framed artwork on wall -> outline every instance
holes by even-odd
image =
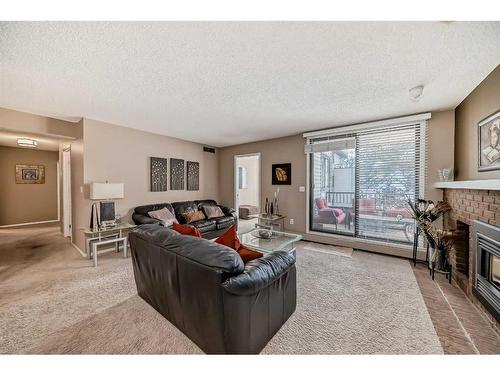
[[[15,167],[15,184],[45,184],[45,166],[41,165],[31,165],[17,164]]]
[[[496,170],[500,169],[500,109],[478,123],[478,171],[483,171]]]
[[[291,163],[283,163],[281,164],[272,164],[272,185],[291,185]]]
[[[170,186],[171,190],[184,190],[184,160],[180,159],[170,158]]]
[[[195,191],[199,190],[199,162],[190,161],[186,162],[187,185],[187,190],[190,191]]]
[[[156,192],[167,191],[167,186],[168,176],[167,165],[168,163],[166,158],[150,157],[150,180],[151,192]]]

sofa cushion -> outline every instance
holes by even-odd
[[[200,210],[203,209],[204,206],[217,206],[217,202],[215,200],[207,199],[205,200],[195,200],[194,202]]]
[[[176,219],[174,214],[166,207],[163,208],[158,210],[152,211],[148,213],[151,218],[154,218],[160,220],[163,225],[167,227],[172,225],[174,223],[178,223],[177,219]]]
[[[205,220],[194,221],[196,222],[192,222],[188,225],[191,225],[195,227],[201,231],[201,233],[205,233],[209,231],[212,231],[216,229],[216,222],[213,220],[203,219]]]
[[[175,231],[183,235],[193,236],[196,237],[200,237],[201,239],[201,231],[197,228],[192,226],[182,225],[177,223],[173,223],[172,228]]]
[[[181,224],[185,224],[186,222],[185,218],[183,216],[184,213],[189,212],[198,211],[198,207],[195,203],[194,201],[182,201],[178,202],[174,202],[171,204],[174,210],[177,219]]]
[[[237,251],[240,256],[245,264],[250,261],[256,259],[263,257],[263,254],[257,251],[248,248],[243,245],[240,245],[239,249]]]
[[[224,216],[224,214],[221,208],[217,206],[214,206],[206,205],[202,207],[203,211],[208,219],[219,218]]]
[[[227,228],[235,224],[235,220],[233,217],[229,216],[222,216],[224,217],[220,217],[212,219],[213,220],[216,222],[217,229],[222,229]]]
[[[204,211],[192,211],[188,212],[182,213],[185,220],[187,224],[194,222],[206,219],[205,214],[202,212]]]
[[[237,235],[236,227],[233,225],[223,234],[215,240],[215,242],[226,246],[229,247],[234,250],[238,250],[241,244],[239,239]]]

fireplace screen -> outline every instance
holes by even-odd
[[[497,255],[493,255],[491,256],[490,257],[490,271],[491,269],[490,276],[491,280],[494,285],[500,290],[500,257],[496,256]]]
[[[473,288],[473,292],[494,317],[500,322],[500,228],[495,226],[478,221],[474,222],[476,233],[476,240],[477,246],[476,251],[477,267],[475,288]]]

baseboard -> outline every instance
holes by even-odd
[[[57,218],[56,220],[52,220],[35,222],[22,223],[18,224],[4,225],[0,226],[0,228],[8,228],[22,226],[34,225],[52,223],[56,223],[60,221]]]
[[[82,256],[82,257],[86,258],[87,256],[87,254],[83,251],[75,244],[72,241],[71,244]]]

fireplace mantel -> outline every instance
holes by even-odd
[[[486,190],[500,190],[500,179],[488,179],[486,180],[472,180],[458,181],[438,182],[433,184],[433,188],[448,189],[463,189]]]

